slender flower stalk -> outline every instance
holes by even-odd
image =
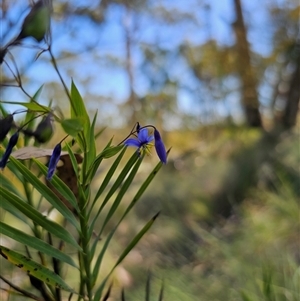
[[[12,151],[13,147],[17,144],[19,136],[19,131],[16,132],[16,133],[12,135],[10,139],[4,154],[0,161],[0,169],[4,169],[7,163],[9,157]]]

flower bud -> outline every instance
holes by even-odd
[[[5,138],[7,134],[11,128],[13,124],[13,115],[11,114],[2,119],[0,119],[0,142],[2,142]]]
[[[139,122],[137,122],[136,127],[136,132],[139,133],[140,131],[141,126],[140,126]]]
[[[7,52],[7,48],[5,46],[4,48],[0,48],[0,65],[3,63],[4,59],[5,56]]]
[[[53,176],[57,165],[60,158],[61,152],[61,143],[58,143],[53,150],[51,157],[50,156],[48,171],[46,179],[49,180],[51,180]]]
[[[33,133],[33,134],[35,138],[38,143],[44,143],[49,141],[53,134],[52,115],[50,112],[40,123],[39,123],[36,129]]]
[[[163,162],[165,165],[167,162],[167,155],[165,147],[160,135],[160,134],[156,128],[155,128],[154,132],[154,136],[155,146],[156,152],[161,162]]]
[[[32,37],[39,42],[42,41],[46,34],[48,34],[50,27],[50,17],[51,9],[45,0],[40,0],[35,3],[23,22],[21,31],[19,35],[14,42],[14,44],[18,43],[22,39],[28,37]]]
[[[0,169],[4,169],[7,163],[9,157],[11,153],[13,148],[17,143],[19,136],[19,132],[16,132],[16,133],[12,135],[8,143],[7,147],[3,156],[0,161]]]

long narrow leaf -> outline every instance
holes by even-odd
[[[96,282],[100,269],[103,258],[111,240],[118,227],[119,224],[117,224],[117,226],[113,228],[113,229],[109,234],[106,239],[105,242],[102,247],[101,250],[100,254],[99,254],[94,267],[93,272],[93,280],[92,284],[94,285]],[[96,248],[96,247],[98,243],[98,239],[96,239],[94,244],[93,245],[93,252],[92,254],[94,255]]]
[[[123,251],[113,268],[111,272],[112,273],[115,268],[121,263],[128,254],[136,245],[145,234],[146,234],[153,224],[158,216],[159,216],[160,212],[156,213],[151,219],[140,231],[127,246]]]
[[[158,216],[159,214],[158,212],[140,231],[127,246],[122,253],[113,267],[109,273],[102,282],[98,289],[97,290],[94,297],[94,301],[99,301],[101,297],[105,284],[110,276],[113,272],[116,267],[121,263],[128,254],[136,245],[145,234],[151,227]]]
[[[159,162],[149,175],[140,188],[134,197],[121,218],[119,221],[117,227],[121,222],[126,216],[138,201],[143,194],[154,178],[163,165],[162,162]],[[96,247],[97,242],[96,240],[92,248],[92,252],[94,252]],[[170,149],[168,152],[169,153]]]
[[[8,104],[19,105],[23,106],[28,109],[35,112],[49,112],[52,110],[46,106],[39,104],[36,102],[20,102],[6,101],[2,101],[2,103]]]
[[[81,96],[74,82],[72,80],[71,87],[71,99],[72,103],[71,108],[71,117],[74,118],[82,118],[84,128],[89,128],[90,126],[90,120],[88,114],[86,110],[85,105]]]
[[[109,243],[113,236],[113,235],[118,227],[122,221],[130,211],[140,198],[146,189],[150,184],[162,166],[162,162],[159,162],[155,168],[152,171],[140,188],[129,205],[116,226],[111,232],[107,238],[105,243],[97,259],[94,270],[94,277],[95,275],[95,278],[99,271],[101,264],[103,258]],[[96,239],[92,247],[92,254],[94,255],[98,241]],[[99,236],[100,237],[101,236],[101,232],[100,231]]]
[[[92,181],[101,163],[105,158],[109,158],[107,152],[108,151],[113,150],[113,156],[117,154],[122,148],[124,146],[121,146],[111,147],[112,138],[107,144],[103,150],[95,159],[92,163],[88,171],[87,176],[87,181],[85,182],[89,183]]]
[[[109,182],[114,174],[120,162],[123,157],[126,150],[126,148],[125,147],[116,159],[107,173],[104,179],[95,196],[94,199],[93,203],[91,207],[92,208],[107,186]]]
[[[67,200],[71,203],[74,208],[79,212],[79,210],[76,198],[74,194],[70,189],[58,176],[54,175],[51,181],[51,183],[56,190]],[[40,170],[44,175],[45,177],[47,174],[47,170],[46,166],[39,161],[34,159],[33,159],[35,163],[36,163]]]
[[[111,188],[107,194],[99,210],[101,213],[101,211],[107,203],[109,200],[119,187],[128,174],[130,170],[137,160],[139,159],[136,153],[134,153],[128,161],[127,163],[121,172]]]
[[[116,226],[110,233],[107,238],[97,259],[94,269],[94,277],[96,277],[97,276],[100,269],[101,263],[103,259],[105,253],[110,241],[119,225],[137,202],[139,200],[143,193],[152,181],[157,173],[160,169],[162,167],[162,163],[161,162],[157,164],[157,165],[152,171],[140,188],[127,208]],[[96,239],[92,247],[92,254],[94,255],[98,242]],[[99,236],[100,237],[101,236],[101,232],[100,231]]]
[[[0,246],[0,254],[6,259],[13,264],[27,272],[28,274],[33,276],[38,279],[47,284],[75,294],[77,293],[65,283],[62,278],[44,266],[40,264],[21,254],[7,248],[1,245]]]
[[[72,164],[73,169],[77,177],[78,178],[79,178],[78,163],[74,154],[74,153],[68,143],[66,143],[66,147]]]
[[[11,156],[10,158],[11,162],[22,174],[27,181],[31,183],[36,190],[40,192],[43,197],[55,208],[72,224],[77,228],[75,229],[79,229],[79,225],[73,214],[66,206],[56,195],[52,190],[48,187],[36,176],[21,163],[17,160]]]
[[[87,164],[87,168],[88,170],[94,161],[96,156],[96,139],[94,134],[96,121],[97,119],[97,111],[93,119],[93,121],[87,132],[89,136],[87,137],[88,147],[88,152],[86,155]]]
[[[14,184],[13,186],[13,183],[1,173],[0,174],[0,184],[1,186],[6,188],[16,194],[19,195],[19,191],[16,188]]]
[[[41,226],[41,227],[57,237],[68,243],[69,243],[75,247],[79,250],[81,250],[80,246],[77,243],[73,236],[71,236],[67,230],[58,224],[50,220],[24,201],[23,200],[6,189],[0,186],[0,200],[1,198],[0,206],[3,207],[3,204],[7,203],[7,202],[14,206],[20,212],[26,216],[30,219],[35,223]]]
[[[140,188],[129,205],[126,209],[125,214],[124,212],[123,218],[125,217],[138,201],[141,197],[154,178],[163,165],[162,162],[159,162],[149,175]]]
[[[116,211],[119,206],[120,203],[131,184],[142,162],[142,159],[141,159],[136,162],[136,163],[129,174],[124,182],[111,207],[109,211],[106,216],[101,229],[100,233],[102,233],[105,227],[113,215]]]
[[[83,122],[83,132],[79,133],[78,137],[78,141],[80,144],[82,149],[87,153],[89,150],[90,145],[89,145],[91,133],[90,130],[90,120],[87,112],[82,98],[76,86],[72,80],[71,89],[71,118],[82,118]],[[86,158],[83,159],[86,160]]]
[[[112,196],[114,194],[128,174],[130,170],[136,161],[139,159],[136,153],[134,153],[128,161],[119,175],[115,181],[111,188],[108,192],[99,209],[97,213],[92,222],[90,227],[91,231],[93,230],[96,222],[102,210],[105,206]]]
[[[71,257],[50,245],[42,240],[23,232],[8,225],[0,221],[0,233],[9,237],[16,241],[17,241],[25,245],[33,248],[45,254],[58,259],[75,267],[78,268]]]

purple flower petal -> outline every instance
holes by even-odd
[[[138,139],[140,140],[141,144],[143,144],[148,142],[148,129],[146,128],[144,128],[140,130],[138,134]]]
[[[159,132],[155,129],[154,133],[155,145],[156,152],[160,160],[165,164],[167,163],[167,155],[164,144],[162,140]]]
[[[149,143],[154,140],[154,136],[152,135],[150,136],[148,136],[147,141],[147,143]]]
[[[49,164],[48,171],[46,179],[49,180],[51,180],[53,176],[58,162],[60,158],[61,152],[61,143],[58,143],[53,150],[53,152],[50,158]]]
[[[135,147],[140,148],[141,144],[138,140],[133,138],[130,138],[128,139],[123,143],[127,146],[131,146]]]

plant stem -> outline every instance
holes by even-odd
[[[72,102],[70,93],[68,88],[58,68],[58,66],[56,62],[56,60],[54,56],[50,45],[48,49],[51,58],[51,62],[55,70],[58,75],[61,82],[63,86],[68,98],[69,98],[70,104],[73,110],[74,110],[73,104]]]
[[[79,257],[83,260],[83,264],[85,275],[85,277],[81,277],[82,282],[83,280],[85,281],[86,289],[87,296],[90,301],[92,300],[92,285],[91,262],[91,255],[89,246],[90,244],[90,239],[88,223],[88,217],[86,209],[86,205],[87,199],[85,194],[81,194],[79,198],[80,213],[79,215],[80,219],[81,231],[81,245],[83,250],[82,254],[83,255]]]

